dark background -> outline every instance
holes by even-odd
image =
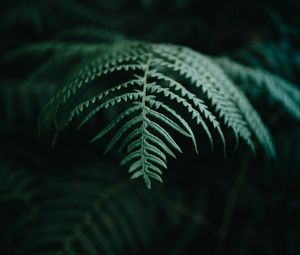
[[[220,144],[212,153],[204,136],[199,136],[200,152],[196,157],[188,144],[184,144],[184,153],[175,160],[169,159],[169,167],[164,176],[164,185],[155,184],[149,192],[140,181],[130,181],[125,168],[118,168],[118,158],[112,155],[101,158],[102,145],[88,145],[89,129],[77,133],[73,127],[63,133],[55,149],[51,148],[49,138],[37,136],[37,122],[39,113],[54,93],[61,85],[72,64],[78,62],[77,58],[66,61],[64,65],[49,66],[43,70],[39,69],[51,54],[40,56],[26,54],[13,58],[9,55],[17,49],[29,44],[58,40],[70,42],[100,43],[115,38],[127,38],[153,42],[185,45],[205,54],[230,57],[244,64],[266,69],[296,84],[300,82],[300,1],[249,1],[137,0],[133,1],[117,0],[54,1],[48,0],[2,0],[0,11],[0,68],[0,251],[3,255],[26,254],[94,254],[88,247],[90,242],[95,244],[98,254],[259,254],[269,255],[278,254],[300,255],[300,134],[299,123],[286,114],[281,107],[263,97],[252,96],[251,101],[271,132],[277,151],[277,160],[269,161],[259,147],[255,158],[245,144],[241,143],[237,151],[229,147],[228,155],[224,158]],[[94,237],[91,225],[99,227],[102,237]],[[67,249],[71,245],[76,253],[72,253]]]

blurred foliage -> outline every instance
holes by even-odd
[[[97,45],[127,39],[141,40],[150,42],[179,44],[218,58],[226,56],[247,66],[266,70],[295,84],[300,83],[300,21],[299,17],[300,5],[297,1],[213,1],[205,2],[193,0],[160,1],[156,0],[84,0],[66,0],[62,1],[46,0],[2,0],[0,11],[0,67],[0,209],[0,255],[46,254],[167,254],[229,254],[282,254],[295,255],[300,253],[300,152],[299,148],[300,134],[299,124],[288,115],[283,108],[258,90],[253,90],[249,83],[247,93],[272,134],[277,152],[277,159],[273,161],[267,160],[261,151],[254,157],[242,142],[236,151],[230,150],[225,158],[220,145],[212,153],[204,136],[199,137],[199,155],[193,155],[185,141],[180,140],[185,153],[176,160],[169,160],[168,177],[163,185],[155,184],[151,191],[147,190],[142,183],[128,180],[127,171],[116,166],[119,157],[111,155],[100,159],[103,144],[86,144],[86,137],[96,130],[97,122],[78,133],[72,127],[62,134],[55,148],[51,148],[49,139],[38,136],[37,120],[41,110],[69,76],[92,56],[99,53]],[[99,122],[111,120],[116,112],[107,111]],[[35,46],[44,47],[46,54],[38,54]],[[47,42],[57,42],[57,48],[47,48]]]

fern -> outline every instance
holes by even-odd
[[[75,169],[64,178],[54,180],[50,179],[47,186],[44,190],[43,199],[37,204],[38,208],[35,214],[25,218],[18,226],[17,230],[20,243],[15,249],[16,254],[100,254],[122,254],[126,253],[135,254],[137,250],[143,248],[149,244],[152,238],[154,227],[151,223],[154,219],[156,205],[151,203],[147,194],[142,192],[128,180],[120,180],[108,185],[107,179],[113,177],[109,174],[114,167],[104,162],[102,162],[97,166],[108,170],[108,174],[104,176],[99,174],[96,167]]]
[[[285,111],[300,121],[299,65],[298,42],[299,36],[297,11],[300,4],[264,3],[247,4],[236,1],[232,4],[224,3],[216,7],[214,3],[189,0],[166,1],[148,0],[123,1],[75,0],[3,0],[1,4],[0,29],[2,33],[0,62],[2,73],[0,92],[0,203],[1,212],[0,254],[18,255],[153,254],[193,254],[196,249],[205,254],[298,254],[299,246],[299,167],[299,124],[283,115]],[[53,145],[63,133],[67,133],[54,150],[43,142],[53,135]],[[209,56],[198,52],[223,53],[230,50],[230,54]],[[276,164],[262,159],[264,151],[268,159],[276,158]],[[276,153],[267,125],[275,136]],[[274,23],[267,12],[274,10]],[[103,151],[109,162],[98,156]],[[115,168],[116,160],[124,171]],[[41,137],[37,137],[37,123],[39,117],[38,125]],[[223,160],[222,151],[230,156]],[[233,156],[231,150],[241,148]],[[236,18],[236,8],[242,15]],[[257,152],[257,160],[250,157]],[[86,138],[92,143],[83,144]],[[161,181],[169,183],[161,187]]]
[[[53,84],[41,83],[36,83],[32,81],[30,82],[26,82],[22,84],[15,84],[7,82],[3,83],[0,89],[0,115],[1,125],[0,129],[4,134],[12,129],[12,127],[16,126],[22,123],[23,127],[28,126],[31,128],[36,126],[36,120],[40,111],[44,106],[47,101],[52,97],[55,91]]]
[[[0,205],[2,206],[3,204],[7,206],[6,202],[7,203],[13,202],[17,201],[29,206],[30,208],[32,205],[32,201],[39,192],[36,184],[35,183],[35,179],[25,170],[19,169],[16,165],[0,162],[0,179],[1,183],[0,192]]]
[[[279,43],[265,42],[263,43],[257,43],[249,46],[249,47],[235,51],[230,56],[237,61],[250,66],[255,66],[256,69],[265,69],[271,72],[281,76],[289,80],[295,79],[295,72],[297,72],[297,58],[299,58],[299,54],[297,50],[291,47],[286,48]]]
[[[149,189],[151,185],[151,178],[162,182],[161,176],[162,170],[167,168],[167,155],[174,157],[176,152],[182,153],[181,149],[172,136],[173,131],[191,139],[197,153],[197,148],[195,135],[190,126],[190,120],[185,119],[177,113],[179,108],[184,109],[192,119],[202,128],[213,146],[212,128],[218,132],[222,141],[226,145],[225,139],[221,126],[222,122],[233,131],[237,139],[242,138],[254,152],[253,134],[263,146],[268,155],[274,156],[275,152],[271,138],[262,121],[241,90],[231,80],[231,74],[222,62],[201,54],[185,47],[159,44],[151,44],[127,41],[101,45],[103,52],[88,64],[64,87],[53,97],[45,108],[40,118],[40,123],[43,128],[54,122],[58,133],[65,129],[74,118],[79,115],[84,117],[78,125],[79,129],[92,119],[101,111],[120,105],[127,105],[126,109],[121,113],[105,128],[94,137],[91,142],[97,141],[120,126],[107,146],[105,153],[110,151],[120,143],[119,151],[126,151],[120,165],[129,165],[129,171],[133,179],[142,177]],[[105,76],[115,75],[120,72],[128,74],[129,80],[96,93],[80,100],[80,95],[84,95],[86,91],[92,90],[95,81]],[[290,94],[286,101],[292,102],[294,96]],[[270,90],[270,94],[276,98],[277,94]],[[299,93],[295,87],[288,88]],[[268,87],[270,80],[266,80]],[[72,100],[76,96],[76,103]],[[297,112],[296,105],[293,112]]]
[[[276,100],[283,105],[289,113],[297,119],[300,120],[300,92],[298,88],[294,85],[281,78],[262,69],[254,68],[249,67],[241,65],[235,62],[228,59],[223,58],[218,60],[219,65],[220,64],[227,74],[230,77],[237,82],[242,84],[245,88],[245,90],[250,90],[250,85],[252,90],[255,85],[261,92],[269,95],[272,98]]]

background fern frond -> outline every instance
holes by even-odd
[[[21,170],[18,166],[15,166],[11,163],[3,163],[1,160],[0,169],[1,172],[0,177],[1,184],[0,191],[0,205],[12,203],[16,201],[22,203],[27,206],[31,208],[33,200],[39,193],[38,188],[36,184],[36,180],[32,177],[30,173],[25,170]]]
[[[24,219],[18,226],[19,238],[21,238],[21,243],[16,249],[16,254],[67,254],[71,252],[74,254],[97,254],[101,252],[105,254],[122,254],[126,252],[134,253],[150,243],[153,235],[153,229],[149,224],[149,228],[144,225],[145,221],[151,223],[154,219],[149,212],[151,211],[155,214],[155,205],[149,203],[149,197],[144,193],[140,193],[140,189],[134,185],[130,180],[119,180],[112,184],[108,184],[102,176],[95,173],[96,167],[89,169],[79,170],[73,169],[73,177],[66,180],[53,180],[48,183],[47,188],[42,200],[37,204],[38,208],[34,215],[31,215]],[[108,168],[109,164],[104,163],[97,166]]]
[[[264,70],[256,69],[249,67],[243,66],[235,62],[226,59],[217,60],[231,78],[241,85],[241,87],[248,91],[252,89],[252,87],[257,86],[261,92],[267,94],[270,98],[274,99],[283,105],[286,109],[292,115],[299,120],[300,118],[300,93],[296,86],[279,77]]]

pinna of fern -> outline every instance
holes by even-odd
[[[41,127],[46,127],[54,123],[58,133],[64,130],[75,117],[80,116],[81,118],[78,128],[82,127],[92,119],[101,111],[120,105],[125,105],[126,109],[115,117],[108,125],[92,138],[92,143],[110,133],[114,134],[106,147],[105,154],[118,146],[118,152],[125,154],[120,165],[128,165],[132,180],[142,176],[148,188],[151,188],[151,178],[162,182],[162,169],[167,169],[167,156],[175,157],[176,152],[182,153],[182,150],[171,135],[176,132],[190,139],[197,153],[197,140],[191,126],[191,122],[195,121],[205,132],[213,147],[213,140],[212,129],[216,130],[225,147],[226,141],[221,127],[222,123],[233,131],[236,138],[244,140],[254,152],[255,148],[253,135],[260,142],[268,155],[274,158],[275,152],[270,134],[257,113],[253,108],[243,93],[227,75],[219,61],[185,47],[165,44],[154,44],[130,41],[124,41],[101,45],[103,51],[86,65],[51,99],[42,112],[39,123]],[[98,85],[100,79],[106,76],[114,76],[121,72],[127,74],[129,78],[119,84],[114,85],[103,91],[90,93],[88,97],[78,100],[79,96],[86,90]],[[177,112],[178,107],[182,109],[187,113],[182,116]]]
[[[285,109],[295,118],[300,121],[300,90],[295,86],[283,79],[276,75],[262,69],[245,66],[242,65],[226,58],[218,58],[218,63],[223,69],[228,76],[233,80],[242,85],[246,91],[252,90],[256,88],[262,93],[266,94],[273,99],[280,102]]]

